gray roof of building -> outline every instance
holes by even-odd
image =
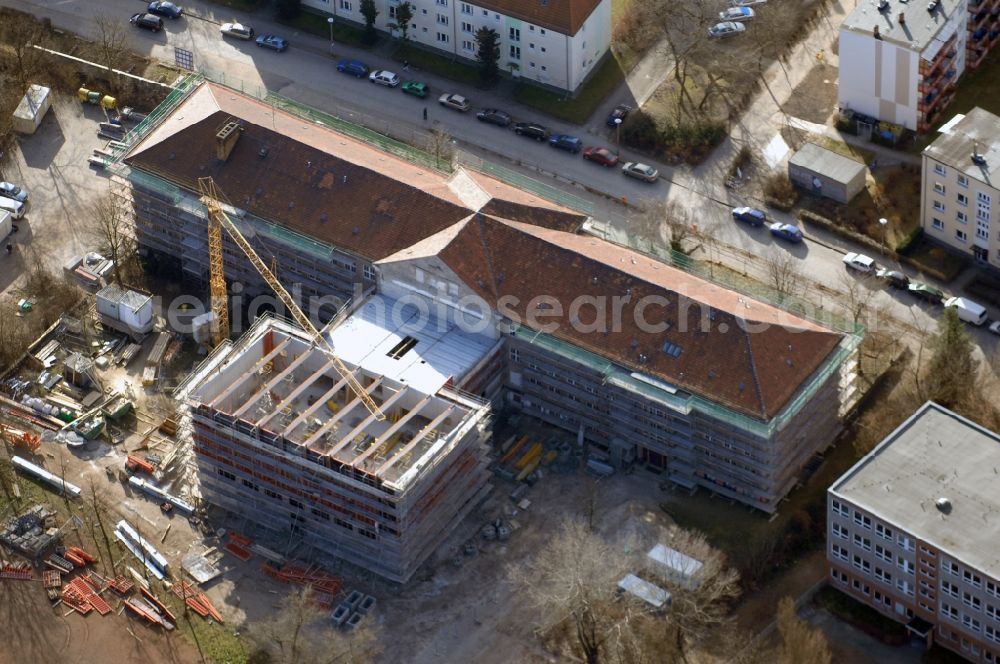
[[[834,181],[845,184],[851,182],[857,175],[859,171],[864,171],[866,167],[863,163],[837,153],[813,143],[807,143],[790,158],[790,164],[805,168],[818,173]]]
[[[1000,578],[1000,548],[996,545],[1000,530],[1000,436],[933,402],[929,401],[832,485],[829,492],[850,502],[994,578]],[[938,509],[935,502],[946,497],[952,508],[946,513]]]
[[[931,3],[927,0],[904,2],[900,0],[890,0],[888,9],[880,13],[877,0],[859,0],[855,9],[846,17],[841,25],[842,30],[872,34],[874,27],[878,27],[882,40],[920,52],[924,51],[935,39],[941,30],[956,11],[966,11],[966,0],[938,0],[938,7],[932,13],[928,8]],[[904,16],[904,22],[899,22],[900,15]]]
[[[942,129],[941,135],[924,150],[923,154],[932,159],[952,168],[958,169],[968,177],[974,178],[1000,190],[1000,117],[981,108],[977,107],[956,121],[949,122]],[[981,165],[974,163],[971,157],[975,149],[984,158],[985,163]]]

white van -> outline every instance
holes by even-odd
[[[944,304],[945,308],[954,308],[960,319],[968,323],[979,326],[986,322],[987,318],[987,312],[985,308],[977,303],[966,298],[958,297],[953,297],[946,300]]]
[[[8,198],[0,197],[0,210],[9,212],[15,220],[20,219],[24,216],[25,210],[25,204],[21,202]]]

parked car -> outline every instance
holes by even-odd
[[[518,122],[513,125],[514,132],[518,135],[532,138],[538,141],[543,141],[548,139],[550,135],[549,129],[539,124],[528,122]]]
[[[229,23],[223,23],[220,28],[221,35],[243,40],[249,40],[254,37],[255,31],[251,26],[244,24],[233,22]]]
[[[624,121],[628,114],[633,110],[632,107],[625,104],[618,104],[608,116],[606,120],[606,125],[610,127],[615,127],[617,124],[617,120]]]
[[[147,8],[147,12],[164,17],[175,19],[180,18],[183,13],[183,8],[171,2],[158,0],[151,1]]]
[[[634,162],[627,162],[622,169],[624,175],[649,182],[657,182],[659,175],[658,170],[646,164]]]
[[[987,321],[987,311],[983,306],[967,298],[961,297],[950,297],[944,303],[944,307],[954,309],[961,320],[972,325],[981,326]]]
[[[403,83],[401,87],[402,92],[415,96],[422,99],[428,95],[430,89],[428,85],[422,82],[414,81],[408,81]]]
[[[393,72],[386,70],[375,70],[369,76],[370,82],[389,87],[396,87],[400,85],[401,81],[398,75]]]
[[[367,76],[370,70],[367,65],[360,61],[352,59],[341,59],[337,65],[337,71],[360,78]]]
[[[0,182],[0,196],[14,200],[23,203],[27,200],[28,196],[27,192],[22,188],[10,182]]]
[[[994,321],[989,324],[988,329],[992,334],[1000,335],[1000,321]]]
[[[761,227],[767,220],[767,216],[765,212],[758,209],[744,206],[731,209],[732,216],[735,220],[743,222],[755,227]]]
[[[159,32],[163,27],[163,19],[153,14],[145,13],[137,13],[130,18],[130,22],[137,27],[155,32]]]
[[[768,0],[730,0],[730,3],[734,6],[749,6],[761,4],[765,4]]]
[[[843,256],[842,260],[846,267],[853,270],[864,273],[870,273],[874,271],[875,267],[875,261],[870,257],[859,253],[851,252]]]
[[[800,243],[803,238],[801,229],[794,225],[785,223],[776,222],[769,225],[769,230],[772,235],[792,243]]]
[[[267,48],[280,52],[285,51],[288,47],[288,41],[280,36],[274,35],[261,35],[256,38],[256,43],[258,47]]]
[[[708,37],[717,38],[730,36],[742,33],[746,31],[746,26],[742,23],[731,21],[717,23],[717,24],[708,29]]]
[[[571,153],[575,154],[581,151],[583,147],[582,142],[579,138],[570,135],[560,134],[555,134],[549,140],[549,145],[555,148],[565,150]]]
[[[479,121],[503,127],[507,127],[511,124],[512,120],[511,116],[507,112],[500,110],[491,108],[479,111],[476,116]]]
[[[719,13],[720,21],[746,21],[754,18],[755,14],[754,10],[745,6],[733,6]]]
[[[619,161],[619,156],[615,154],[606,148],[588,147],[583,152],[583,158],[606,167],[611,167],[617,165]]]
[[[439,98],[439,104],[448,108],[462,112],[467,112],[470,108],[470,102],[464,97],[460,95],[452,93],[444,93]]]
[[[919,299],[935,304],[941,304],[944,297],[943,292],[934,287],[922,282],[912,281],[908,287],[907,292]]]
[[[876,273],[876,277],[886,282],[891,288],[904,289],[908,287],[910,280],[908,276],[901,272],[884,268],[879,268]]]

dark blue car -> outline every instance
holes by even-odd
[[[280,36],[265,34],[266,35],[261,35],[256,38],[256,43],[258,47],[269,48],[278,52],[282,52],[288,48],[288,41]]]
[[[777,237],[793,243],[800,243],[803,237],[801,231],[798,227],[791,224],[787,224],[776,222],[769,226],[770,233]]]
[[[579,153],[582,148],[582,141],[578,138],[570,135],[556,134],[549,139],[549,145],[553,147],[565,150],[574,154]]]
[[[369,67],[363,63],[357,60],[352,60],[344,59],[339,62],[336,69],[340,72],[352,75],[358,78],[369,76]]]
[[[183,13],[183,8],[171,2],[156,0],[149,3],[147,10],[150,13],[161,16],[175,19],[180,17]]]
[[[743,206],[732,209],[732,215],[735,220],[743,222],[755,227],[760,227],[766,222],[767,218],[765,211],[754,208]]]
[[[620,104],[614,108],[607,118],[606,123],[608,127],[614,127],[626,118],[633,108],[625,104]]]

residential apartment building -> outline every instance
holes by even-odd
[[[1000,561],[996,544],[1000,531],[1000,497],[997,491],[997,470],[1000,465],[1000,436],[929,401],[832,485],[828,491],[827,561],[833,586],[905,625],[911,634],[951,649],[973,662],[1000,662]]]
[[[839,33],[839,106],[879,121],[895,124],[923,134],[938,122],[954,95],[957,83],[965,72],[977,68],[1000,37],[1000,25],[995,21],[1000,9],[999,0],[934,0],[929,3],[906,2],[902,0],[865,0],[843,21]]]
[[[309,279],[343,295],[344,286],[359,284],[325,331],[340,358],[365,376],[362,384],[387,401],[405,384],[411,391],[397,404],[413,408],[412,394],[455,403],[453,392],[474,403],[514,409],[554,424],[617,467],[640,463],[681,487],[701,487],[770,513],[800,478],[803,467],[839,435],[842,415],[856,402],[857,334],[815,323],[627,249],[578,232],[588,217],[481,172],[460,168],[449,174],[422,167],[324,126],[207,81],[174,98],[134,135],[114,175],[128,191],[142,249],[204,275],[207,212],[197,197],[197,177],[211,175],[229,201],[230,214],[266,260],[275,254],[279,277],[291,290],[299,279]],[[195,439],[208,499],[236,512],[245,497],[241,473],[217,465],[231,451],[252,457],[277,445],[294,457],[279,471],[297,476],[322,442],[341,465],[387,444],[390,435],[372,425],[358,409],[344,417],[347,425],[371,436],[344,446],[332,435],[336,414],[320,409],[336,379],[313,361],[285,355],[279,365],[262,359],[277,383],[258,382],[227,397],[215,386],[193,404],[203,440],[236,446],[221,453]],[[279,431],[260,425],[259,418],[284,418],[289,376],[306,391],[303,421],[284,424]],[[239,280],[251,270],[234,250],[226,255],[227,278]],[[379,573],[401,578],[411,572],[410,558],[403,554]],[[246,510],[284,528],[293,526],[284,511]],[[260,359],[276,350],[255,340],[243,354]],[[363,561],[371,555],[356,545],[349,555]],[[356,462],[349,473],[363,477],[370,469]],[[226,126],[238,124],[238,137],[230,145]],[[353,260],[357,270],[341,269],[345,260]],[[424,551],[401,542],[397,550]],[[336,540],[336,528],[322,535]]]
[[[921,221],[925,236],[957,252],[971,256],[981,264],[1000,269],[1000,117],[980,108],[976,108],[965,115],[957,115],[941,128],[940,136],[922,152]]]
[[[608,52],[611,38],[611,0],[479,0],[472,2],[457,0],[410,0],[414,15],[406,37],[416,43],[442,51],[474,63],[476,58],[476,32],[483,27],[495,30],[500,38],[500,69],[516,77],[571,92],[576,90]],[[360,0],[304,0],[305,7],[359,24],[365,24],[360,11]],[[396,12],[400,0],[374,0],[379,12],[375,25],[379,29],[400,37]]]

